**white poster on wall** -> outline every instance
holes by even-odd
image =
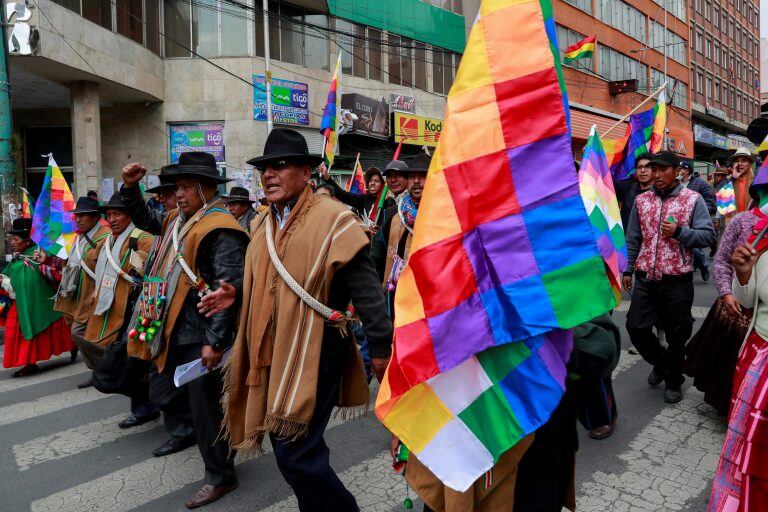
[[[100,200],[104,203],[108,202],[116,190],[115,187],[115,178],[102,178],[101,183],[99,194]]]

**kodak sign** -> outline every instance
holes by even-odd
[[[435,147],[439,141],[442,128],[442,120],[431,118],[400,112],[394,112],[394,128],[395,142],[402,142],[406,144]]]

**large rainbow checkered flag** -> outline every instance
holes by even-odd
[[[611,172],[614,177],[621,180],[626,179],[635,173],[636,158],[646,153],[655,153],[661,150],[665,131],[667,118],[665,92],[662,91],[659,96],[656,105],[649,109],[631,115],[623,138],[611,142],[605,141],[606,149],[611,148],[608,152],[608,159],[611,164]]]
[[[75,209],[75,201],[67,183],[52,155],[49,155],[49,161],[43,185],[34,209],[31,237],[36,244],[51,254],[63,258],[68,258],[68,250],[71,245],[76,226],[73,216],[69,211]]]
[[[483,0],[449,96],[443,131],[427,176],[408,264],[399,278],[395,301],[395,340],[392,358],[377,399],[376,412],[381,421],[448,487],[464,492],[512,446],[546,422],[562,397],[572,341],[571,328],[610,310],[615,301],[580,193],[571,150],[567,102],[550,0]]]
[[[597,126],[593,126],[583,154],[579,177],[581,195],[595,235],[600,253],[605,263],[608,277],[618,305],[621,300],[621,276],[627,265],[627,253],[625,235],[621,220],[620,211],[605,151],[597,131]]]

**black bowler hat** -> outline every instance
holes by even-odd
[[[663,167],[668,167],[670,166],[676,168],[680,166],[681,161],[679,157],[676,153],[669,151],[661,151],[651,156],[650,165],[657,165]]]
[[[233,187],[228,195],[223,196],[224,201],[227,203],[247,202],[252,204],[256,201],[251,200],[248,190],[242,187]]]
[[[184,152],[179,157],[177,167],[175,172],[167,174],[168,180],[175,182],[178,178],[186,177],[203,178],[216,183],[225,183],[231,180],[221,177],[217,168],[215,158],[212,154],[205,152]]]
[[[382,173],[386,177],[389,171],[394,171],[405,175],[409,170],[408,165],[404,162],[400,160],[393,160],[388,163]]]
[[[98,214],[100,213],[98,200],[87,196],[83,196],[78,198],[75,209],[69,211],[69,213],[78,214]]]
[[[415,173],[420,172],[424,173],[428,172],[429,167],[431,162],[431,158],[425,153],[420,153],[415,157],[411,159],[408,163],[408,173]]]
[[[15,235],[24,238],[30,238],[31,231],[32,227],[32,218],[18,218],[13,220],[12,224],[12,228],[7,232],[11,235]]]
[[[100,211],[105,214],[107,210],[113,209],[126,210],[126,206],[119,192],[115,192],[106,204],[100,207]]]
[[[306,162],[312,167],[318,166],[324,159],[320,156],[310,154],[308,148],[305,138],[298,132],[294,130],[285,128],[275,128],[269,134],[265,143],[263,155],[259,157],[254,157],[246,162],[258,168],[263,167],[267,162],[271,162],[277,160],[288,159],[296,161]]]
[[[178,164],[170,164],[162,167],[159,176],[160,184],[154,187],[148,189],[144,192],[151,194],[161,194],[167,191],[174,191],[176,187],[173,182],[169,181],[169,177],[177,173],[178,171]]]

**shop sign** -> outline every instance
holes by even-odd
[[[722,120],[727,120],[727,118],[726,114],[723,110],[713,107],[709,104],[707,104],[706,107],[706,113]]]
[[[208,123],[204,124],[170,124],[170,157],[171,163],[177,163],[179,155],[184,152],[193,151],[201,151],[209,153],[215,157],[217,162],[225,162],[224,127],[224,123]]]
[[[694,139],[696,142],[703,143],[709,145],[714,145],[714,135],[713,131],[709,128],[696,124],[695,123],[694,127]]]
[[[354,133],[384,139],[389,138],[389,108],[383,97],[379,100],[354,93],[349,94],[343,94],[341,104],[343,110],[347,109],[358,118],[352,122],[352,129],[346,133]]]
[[[390,106],[393,111],[396,111],[414,114],[415,112],[415,97],[408,96],[396,94],[390,94]]]
[[[740,147],[745,147],[752,152],[754,152],[756,148],[754,144],[746,137],[742,135],[736,134],[727,134],[728,142],[728,149],[733,150],[737,149]]]
[[[303,125],[309,126],[308,84],[273,78],[271,82],[272,110],[272,122],[280,124]],[[258,121],[267,121],[266,83],[264,75],[253,75],[254,93],[254,119]]]
[[[727,149],[728,147],[728,140],[726,136],[720,134],[714,133],[713,134],[713,146],[723,149]]]
[[[399,112],[394,112],[394,128],[395,142],[402,142],[406,144],[435,147],[439,141],[443,120],[413,115]]]

